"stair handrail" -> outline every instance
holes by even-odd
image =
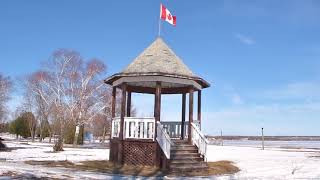
[[[156,139],[159,145],[167,158],[168,159],[170,159],[170,155],[171,147],[172,143],[170,138],[168,134],[167,134],[165,130],[162,126],[160,122],[157,122],[157,135]]]
[[[196,124],[192,123],[191,124],[191,128],[192,140],[192,144],[196,145],[198,147],[198,151],[203,157],[206,162],[207,160],[207,147],[209,143],[209,142],[199,128]]]

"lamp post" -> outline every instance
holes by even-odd
[[[262,150],[264,150],[264,128],[262,126]]]

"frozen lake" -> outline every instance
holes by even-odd
[[[286,148],[311,149],[320,149],[320,141],[266,141],[264,142],[265,146],[265,147],[282,148]],[[262,146],[262,142],[261,141],[249,140],[224,140],[223,142],[224,146],[233,146],[252,147],[260,147]]]

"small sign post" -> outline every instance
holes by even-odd
[[[264,128],[262,128],[262,150],[264,150]]]
[[[223,142],[222,129],[220,133],[222,134],[220,134],[221,136],[221,146],[223,146]]]

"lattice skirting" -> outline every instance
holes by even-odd
[[[130,141],[123,141],[123,162],[126,164],[135,165],[139,165],[156,166],[158,161],[156,160],[157,156],[157,144],[154,142],[148,142]]]
[[[123,140],[124,141],[116,140],[111,140],[110,143],[110,155],[109,157],[110,161],[119,163],[123,164],[134,165],[157,166],[160,166],[160,148],[157,144],[156,142],[145,141]]]

